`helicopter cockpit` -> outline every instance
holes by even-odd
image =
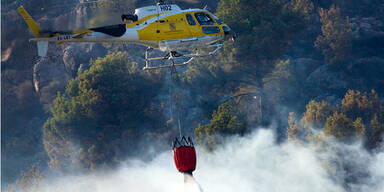
[[[198,12],[200,13],[195,13],[195,16],[197,20],[200,25],[215,25],[215,22],[214,21],[208,13],[202,12]]]

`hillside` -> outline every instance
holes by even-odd
[[[343,0],[300,0],[282,1],[272,0],[238,1],[232,0],[188,1],[175,1],[183,8],[208,6],[209,10],[230,26],[237,33],[236,43],[226,42],[216,56],[197,59],[187,67],[178,69],[180,79],[174,88],[179,99],[178,103],[169,103],[170,70],[143,72],[145,47],[139,45],[95,43],[53,45],[49,52],[50,58],[36,58],[36,45],[28,40],[32,35],[17,12],[18,2],[2,0],[2,122],[2,180],[11,183],[19,177],[21,171],[27,171],[33,166],[49,172],[64,172],[78,169],[89,172],[108,167],[114,167],[128,158],[150,159],[157,155],[150,149],[158,144],[158,154],[168,149],[170,141],[177,135],[177,128],[169,107],[174,107],[180,115],[184,134],[193,135],[200,145],[212,150],[225,143],[224,137],[236,135],[241,137],[253,132],[260,127],[268,127],[275,130],[277,144],[287,140],[302,143],[327,143],[326,137],[335,137],[337,141],[347,145],[361,139],[368,154],[382,151],[384,126],[384,24],[384,2],[380,0],[351,1]],[[146,2],[132,0],[126,1],[119,0],[90,6],[78,4],[57,8],[51,6],[61,3],[54,1],[36,0],[22,4],[43,28],[64,30],[120,23],[120,13],[128,13]],[[345,185],[356,183],[358,179],[345,177]]]

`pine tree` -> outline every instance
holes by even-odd
[[[209,124],[203,125],[199,125],[195,130],[195,136],[197,137],[197,141],[202,144],[205,144],[209,149],[213,149],[216,145],[221,143],[222,136],[227,136],[236,134],[243,135],[246,129],[246,125],[245,121],[238,117],[235,113],[231,105],[224,103],[218,107],[217,111],[213,111],[212,118]]]
[[[359,92],[361,91],[348,90],[342,101],[342,104],[341,111],[348,117],[352,119],[357,119],[355,118],[361,117],[365,123],[369,123],[370,120],[373,119],[375,114],[376,114],[378,119],[381,120],[383,116],[383,111],[381,105],[382,105],[376,92],[373,89],[370,94],[364,93]]]
[[[371,121],[371,125],[373,128],[373,129],[369,138],[368,145],[369,148],[376,148],[380,147],[383,143],[384,133],[384,124],[380,123],[377,116],[378,115],[374,115],[374,117]]]
[[[327,10],[322,8],[319,10],[320,20],[322,24],[321,31],[323,32],[317,38],[315,42],[315,47],[321,50],[326,59],[330,63],[336,63],[338,64],[342,62],[346,59],[351,48],[351,37],[352,39],[351,33],[352,33],[351,29],[351,25],[348,17],[343,17],[340,12],[340,8],[333,5]]]
[[[290,111],[288,119],[288,124],[289,126],[286,133],[287,135],[288,141],[299,141],[305,138],[306,136],[309,132],[296,120],[295,115],[292,111],[291,113]]]
[[[333,107],[326,102],[325,101],[317,102],[313,100],[307,104],[305,113],[304,114],[302,120],[304,126],[313,126],[317,128],[323,128],[325,124],[327,118],[332,115],[335,110]]]
[[[42,181],[45,177],[45,175],[41,173],[40,169],[38,167],[34,166],[32,166],[28,171],[27,173],[23,172],[22,172],[20,177],[16,182],[21,190],[21,192],[35,191],[39,186]]]
[[[217,9],[217,16],[223,20],[227,24],[238,34],[237,43],[233,44],[225,44],[224,51],[221,56],[225,62],[236,65],[234,69],[239,70],[245,75],[252,73],[255,79],[261,80],[263,76],[272,70],[274,66],[274,60],[283,55],[290,43],[290,38],[302,30],[306,25],[309,20],[309,15],[313,8],[313,4],[308,0],[297,0],[286,2],[275,0],[257,0],[253,1],[239,0],[221,0]]]
[[[333,136],[337,139],[341,141],[347,142],[352,141],[355,139],[353,138],[364,136],[365,132],[365,127],[362,123],[362,119],[361,118],[357,118],[354,122],[346,117],[343,113],[334,112],[334,114],[326,120],[326,125],[323,131],[326,135]]]
[[[156,133],[166,130],[165,119],[160,108],[154,107],[151,101],[161,89],[164,76],[160,73],[147,73],[139,70],[136,63],[129,61],[127,52],[117,52],[91,62],[89,70],[79,73],[78,78],[70,81],[64,94],[58,94],[51,107],[52,117],[45,122],[44,129],[44,145],[50,160],[50,167],[69,170],[76,162],[88,169],[93,169],[102,164],[116,163],[135,147],[135,140],[146,135],[146,130],[151,130]]]

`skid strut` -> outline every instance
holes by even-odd
[[[198,50],[197,49],[195,53],[187,54],[181,54],[177,52],[173,51],[169,52],[166,56],[162,57],[155,57],[149,58],[149,51],[153,49],[152,48],[148,48],[146,49],[145,58],[145,66],[143,69],[143,70],[154,69],[166,68],[174,66],[181,66],[189,64],[192,61],[197,57],[201,57],[210,56],[214,54],[220,49],[222,48],[222,44],[217,44],[215,45],[211,45],[208,47],[215,47],[215,49],[207,54],[199,54]],[[171,60],[172,62],[172,64],[166,65],[154,66],[150,66],[149,63],[150,61],[154,61],[156,60]],[[175,64],[174,61],[174,60],[178,58],[189,58],[188,60],[182,63]]]

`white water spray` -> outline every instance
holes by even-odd
[[[248,136],[240,138],[233,138],[221,148],[212,153],[205,152],[201,149],[197,155],[198,159],[197,168],[192,178],[179,173],[174,166],[171,151],[164,152],[148,163],[130,160],[124,163],[117,170],[101,171],[89,175],[57,177],[46,180],[44,185],[36,191],[75,192],[120,192],[124,191],[135,192],[200,192],[202,188],[206,192],[255,192],[259,191],[268,192],[278,192],[282,191],[293,192],[341,192],[346,191],[344,184],[334,179],[337,175],[331,175],[317,153],[311,148],[290,143],[285,143],[278,145],[274,143],[274,133],[270,130],[260,130]],[[352,187],[350,191],[378,192],[384,188],[384,152],[372,156],[359,147],[354,147],[351,153],[357,153],[365,160],[369,159],[369,162],[364,162],[370,177]],[[195,180],[201,183],[200,187]],[[361,161],[357,158],[353,161]]]

